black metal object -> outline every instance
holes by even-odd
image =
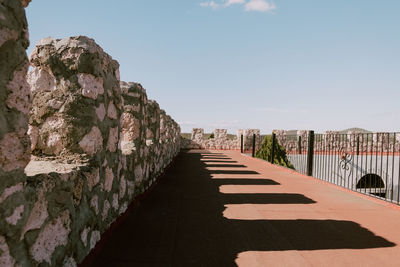
[[[275,139],[281,146],[285,148],[288,159],[297,171],[346,188],[391,202],[400,204],[400,133],[349,133],[341,134],[338,132],[334,132],[323,134],[315,134],[311,131],[308,135],[308,140],[306,140],[305,135],[285,135]]]
[[[359,134],[357,137],[357,157],[359,154],[359,149],[360,151],[359,144],[360,146]]]
[[[243,153],[243,134],[241,134],[241,153]]]
[[[256,134],[253,134],[252,150],[252,157],[255,157],[255,153],[256,141]]]
[[[302,149],[301,140],[301,136],[299,136],[298,139],[298,150],[299,154],[302,154]]]
[[[274,133],[272,133],[272,140],[271,155],[270,162],[273,163],[274,163],[275,154],[276,140],[276,134]]]
[[[307,174],[308,176],[312,176],[313,174],[313,168],[314,150],[314,131],[309,131],[308,136],[308,142],[307,161]]]

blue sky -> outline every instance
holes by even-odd
[[[208,132],[216,128],[226,128],[233,133],[240,128],[260,128],[265,134],[274,129],[312,129],[319,131],[360,127],[376,131],[400,131],[400,0],[375,1],[369,0],[216,0],[120,0],[116,1],[94,0],[34,0],[27,9],[31,43],[29,54],[39,39],[50,36],[58,38],[80,35],[86,35],[95,39],[100,46],[115,59],[119,61],[122,80],[140,82],[147,90],[149,98],[154,99],[181,125],[183,132],[189,132],[194,127],[203,127]]]

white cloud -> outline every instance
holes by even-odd
[[[269,12],[277,8],[273,2],[269,2],[269,0],[221,0],[221,2],[209,1],[201,2],[199,6],[208,8],[209,7],[214,9],[219,8],[225,8],[229,7],[233,5],[243,5],[245,11]]]
[[[244,4],[247,2],[244,0],[226,0],[225,5],[225,6],[229,6],[235,4]]]
[[[200,6],[205,7],[209,7],[214,8],[214,9],[219,7],[221,5],[213,1],[205,1],[207,2],[202,2],[201,1]]]
[[[270,3],[265,0],[251,0],[245,4],[245,10],[248,11],[268,12],[272,11],[273,10],[277,8],[273,2]]]

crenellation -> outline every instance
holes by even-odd
[[[204,129],[200,128],[193,128],[190,141],[189,139],[181,138],[182,148],[187,149],[206,149],[229,150],[240,150],[241,142],[241,137],[243,134],[244,146],[244,150],[251,150],[253,142],[253,134],[257,135],[256,136],[256,150],[260,147],[262,142],[260,134],[260,130],[256,129],[244,129],[238,130],[237,136],[233,140],[227,138],[227,129],[215,129],[213,133],[215,138],[204,139]]]

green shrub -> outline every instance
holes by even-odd
[[[285,149],[276,141],[275,143],[274,158],[274,164],[275,164],[286,167],[291,169],[295,169],[293,165],[290,162],[287,157]],[[256,157],[270,162],[271,157],[272,145],[272,137],[273,136],[270,135],[266,136],[260,148],[256,153]]]
[[[211,133],[209,139],[215,138],[214,137],[214,133]]]

